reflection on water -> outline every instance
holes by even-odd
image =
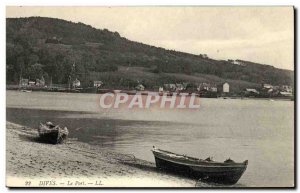
[[[200,111],[121,111],[113,110],[104,112],[94,107],[98,96],[92,94],[38,93],[21,93],[7,91],[7,120],[13,122],[36,128],[39,122],[50,120],[63,126],[66,125],[70,131],[70,137],[108,149],[124,153],[134,154],[136,157],[154,162],[153,156],[150,150],[154,145],[160,148],[201,158],[212,156],[215,160],[223,161],[229,157],[237,161],[250,160],[247,170],[238,183],[247,186],[292,186],[294,174],[294,131],[293,102],[289,101],[245,100],[202,99]]]
[[[156,141],[160,141],[164,139],[169,139],[163,136],[165,135],[169,135],[168,129],[164,132],[158,133],[153,131],[161,127],[169,127],[176,124],[168,122],[146,121],[139,121],[115,119],[106,119],[96,118],[94,113],[71,112],[65,111],[56,111],[33,109],[11,108],[7,108],[7,119],[8,121],[24,125],[30,127],[37,128],[40,122],[52,121],[55,124],[59,124],[62,126],[67,126],[70,132],[69,138],[75,138],[81,141],[108,147],[114,146],[116,143],[120,146],[125,146],[134,142],[144,141],[143,137],[146,135],[153,140],[153,144]],[[143,130],[146,126],[147,130]]]

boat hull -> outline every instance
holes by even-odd
[[[46,143],[55,144],[62,143],[58,141],[59,132],[58,131],[54,131],[54,132],[43,134],[38,135],[40,136],[40,140]]]
[[[206,165],[193,164],[182,162],[175,160],[169,159],[161,155],[154,153],[156,165],[158,169],[176,174],[182,175],[190,178],[199,179],[206,182],[211,182],[230,185],[237,183],[240,178],[243,174],[246,169],[246,165],[233,166],[227,165],[229,166]]]
[[[53,129],[51,129],[45,125],[44,124],[40,124],[40,126],[38,130],[39,134],[40,140],[46,143],[55,144],[60,144],[64,142],[67,138],[68,134],[68,130],[66,127],[62,129],[63,128],[58,127]]]

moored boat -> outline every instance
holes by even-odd
[[[20,92],[24,92],[31,93],[33,91],[31,90],[23,89],[21,90],[20,91]]]
[[[246,170],[248,164],[248,160],[241,163],[237,163],[230,159],[223,162],[216,162],[209,158],[205,159],[206,160],[191,157],[170,152],[154,148],[152,151],[154,155],[157,169],[168,171],[175,173],[180,174],[193,178],[202,180],[208,182],[212,182],[224,184],[229,184],[231,185],[237,183],[237,182]]]
[[[67,127],[62,128],[58,125],[54,125],[54,124],[50,122],[46,122],[45,124],[41,123],[40,124],[38,130],[39,136],[41,140],[41,141],[53,144],[60,144],[64,142],[66,140],[69,133]]]

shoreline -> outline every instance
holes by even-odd
[[[210,184],[200,183],[195,180],[185,178],[178,176],[162,173],[156,170],[155,164],[147,161],[134,158],[134,156],[112,152],[71,139],[67,140],[66,144],[56,145],[41,143],[36,140],[38,135],[37,130],[6,121],[6,186],[11,187],[26,187],[26,181],[30,180],[30,187],[195,187],[197,182],[197,187],[210,187]],[[53,181],[49,185],[43,181]],[[72,181],[74,184],[67,184],[67,181]]]
[[[128,94],[129,95],[134,95],[138,92],[136,91],[134,92],[130,90],[125,91],[125,90],[121,91],[123,90],[106,89],[102,89],[106,91],[104,92],[75,92],[75,90],[64,91],[54,90],[50,90],[42,88],[36,88],[32,87],[34,88],[27,88],[31,91],[29,92],[36,92],[63,93],[67,93],[86,94],[100,94],[111,93],[115,93],[119,92]],[[227,96],[209,97],[199,96],[199,94],[198,93],[197,97],[202,98],[222,99],[226,98],[227,99],[231,99],[250,100],[265,100],[284,101],[294,101],[294,96],[292,97],[252,97],[232,96]],[[145,91],[141,91],[139,92],[143,95],[149,95],[146,93],[155,93],[159,94],[160,93],[156,91],[146,90]],[[6,88],[6,92],[9,91],[19,91],[19,88]]]

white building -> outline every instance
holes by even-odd
[[[76,87],[80,87],[80,85],[81,85],[79,80],[76,78],[73,82],[72,86],[76,88]]]
[[[292,87],[287,85],[282,85],[284,86],[281,86],[282,91],[292,93],[293,91]]]
[[[176,90],[176,84],[164,84],[165,89],[168,90],[174,90],[172,91]]]
[[[211,92],[217,92],[217,87],[215,86],[210,88]]]
[[[19,84],[21,85],[19,86],[28,86],[29,80],[27,79],[21,79]]]
[[[45,80],[43,76],[42,77],[41,79],[36,79],[36,86],[45,86]]]
[[[291,97],[294,95],[290,92],[280,92],[281,97],[282,96]]]
[[[230,89],[228,88],[230,88],[229,83],[225,82],[223,85],[223,93],[229,93]]]
[[[28,84],[30,86],[35,86],[36,82],[34,81],[29,81]]]
[[[102,81],[94,81],[94,85],[93,83],[94,87],[101,87],[103,83]]]
[[[273,89],[273,86],[270,84],[263,84],[263,88],[268,89]]]
[[[250,88],[246,88],[246,92],[251,93],[259,94],[259,92],[255,89]]]
[[[217,90],[218,90],[216,85],[215,84],[205,83],[201,83],[197,88],[198,91],[204,91],[217,92]]]
[[[163,92],[164,88],[163,90],[163,87],[159,87],[159,92]]]
[[[185,90],[185,88],[183,84],[177,84],[176,82],[176,91],[181,91]]]
[[[135,88],[137,89],[135,90],[144,91],[145,87],[141,84],[137,85]]]

